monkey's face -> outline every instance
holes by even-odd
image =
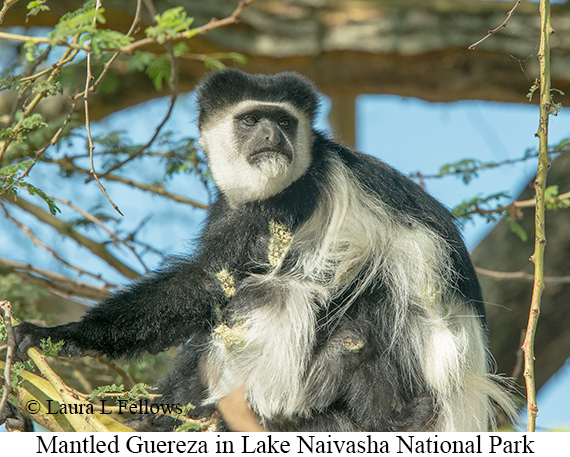
[[[295,140],[297,136],[298,118],[281,108],[273,106],[260,106],[251,108],[234,116],[234,130],[236,138],[248,163],[271,177],[276,177],[286,172],[293,160]]]
[[[301,111],[288,104],[246,101],[234,106],[221,116],[215,117],[202,128],[200,142],[208,156],[210,168],[216,184],[232,205],[269,198],[283,190],[305,173],[311,162],[312,132],[311,123]]]

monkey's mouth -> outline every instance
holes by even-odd
[[[247,157],[248,162],[253,165],[262,162],[269,160],[285,160],[288,164],[292,162],[292,153],[288,150],[269,148],[265,148],[257,150],[250,153]]]

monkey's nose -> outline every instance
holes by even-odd
[[[264,133],[264,135],[265,141],[269,143],[270,145],[275,146],[279,145],[282,141],[282,136],[281,132],[277,129],[271,128],[267,128]]]

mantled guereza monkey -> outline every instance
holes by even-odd
[[[492,407],[496,403],[509,414],[514,412],[508,397],[489,371],[485,316],[480,287],[469,256],[451,214],[420,187],[384,163],[335,142],[313,128],[319,97],[312,83],[298,74],[250,75],[230,68],[210,74],[198,85],[200,143],[206,154],[218,193],[194,253],[117,292],[88,311],[80,321],[46,329],[26,322],[16,328],[20,354],[49,336],[55,341],[64,339],[63,355],[105,355],[112,358],[132,357],[145,351],[153,353],[184,344],[170,374],[157,384],[161,403],[196,404],[193,416],[208,415],[218,403],[239,391],[265,430],[326,431],[486,431],[494,426]],[[147,416],[132,425],[140,429],[173,430],[177,421],[168,417]]]

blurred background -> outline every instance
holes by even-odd
[[[83,2],[60,0],[31,16],[25,2],[16,2],[2,17],[0,32],[25,37],[19,40],[0,36],[0,63],[4,78],[0,95],[0,129],[13,129],[0,138],[0,167],[21,167],[11,174],[20,178],[18,195],[4,191],[0,197],[0,300],[11,300],[16,316],[51,324],[75,319],[92,303],[134,278],[160,266],[170,256],[190,253],[213,193],[203,156],[197,147],[196,105],[192,88],[205,73],[226,64],[255,74],[295,70],[314,80],[323,97],[318,127],[340,140],[381,159],[411,177],[456,213],[479,273],[489,316],[490,344],[498,372],[516,378],[524,395],[520,347],[531,301],[534,243],[532,185],[537,165],[538,93],[528,98],[538,74],[539,15],[537,2],[521,2],[504,27],[472,49],[468,48],[505,22],[515,1],[432,0],[256,0],[239,12],[239,20],[188,39],[156,40],[111,60],[112,51],[93,56],[91,67],[97,87],[88,97],[94,160],[91,164],[81,91],[85,87],[86,61],[84,52],[66,56],[66,47],[26,42],[26,37],[43,37],[59,32],[67,43],[79,32],[56,26],[64,15],[81,7]],[[546,285],[535,348],[540,430],[570,429],[570,235],[570,156],[570,112],[561,110],[550,120],[551,167],[548,179],[550,203],[546,221]],[[105,21],[99,27],[144,39],[143,29],[157,24],[157,15],[176,7],[176,18],[193,17],[179,31],[230,16],[240,6],[236,0],[134,1],[103,2]],[[570,2],[560,1],[552,5],[552,86],[555,103],[569,105],[570,81]],[[57,361],[69,384],[85,391],[127,376],[103,360]],[[171,353],[126,364],[129,378],[151,383],[164,371]],[[115,211],[94,180],[91,165],[119,212]],[[123,46],[106,37],[109,50]],[[42,99],[27,113],[37,93]]]

